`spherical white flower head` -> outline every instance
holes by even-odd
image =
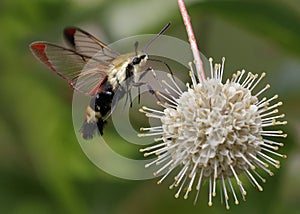
[[[141,150],[145,156],[155,154],[158,158],[145,166],[147,167],[153,164],[161,165],[160,169],[154,173],[155,175],[162,172],[166,173],[157,183],[162,182],[169,174],[177,169],[179,170],[170,188],[180,187],[174,197],[179,197],[181,190],[186,189],[184,198],[188,197],[189,193],[194,187],[197,191],[195,201],[197,200],[201,185],[204,180],[208,180],[209,190],[208,204],[212,206],[212,199],[216,194],[216,184],[220,181],[221,191],[225,199],[226,208],[229,208],[229,197],[227,187],[231,191],[236,204],[238,204],[238,198],[235,192],[234,184],[236,183],[243,199],[245,199],[246,192],[239,178],[239,174],[245,174],[253,185],[262,192],[262,188],[257,180],[265,181],[256,170],[260,168],[273,176],[273,172],[269,169],[269,165],[279,168],[280,163],[271,156],[287,157],[274,151],[284,144],[265,138],[272,137],[287,137],[281,130],[263,130],[268,127],[286,124],[286,121],[276,121],[285,115],[275,115],[279,112],[276,108],[283,103],[269,104],[279,96],[275,95],[271,99],[264,98],[259,101],[258,96],[271,86],[267,85],[254,95],[253,90],[265,75],[265,72],[259,77],[249,72],[243,79],[245,71],[239,71],[223,84],[222,79],[225,59],[223,58],[222,65],[216,64],[214,69],[210,58],[211,72],[211,79],[197,81],[191,64],[190,74],[192,82],[191,88],[187,83],[188,89],[183,93],[170,75],[172,85],[164,81],[166,88],[166,94],[157,92],[167,103],[158,103],[164,107],[163,111],[156,110],[145,107],[141,110],[146,116],[160,119],[161,126],[140,129],[150,131],[139,135],[143,136],[162,135],[154,140],[161,143]]]

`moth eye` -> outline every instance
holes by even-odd
[[[132,61],[133,65],[139,64],[141,60],[141,57],[134,57]]]

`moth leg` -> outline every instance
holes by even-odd
[[[133,101],[132,100],[131,89],[128,91],[130,102],[130,108],[132,108],[132,103]]]
[[[140,90],[140,86],[136,87],[138,88],[138,104],[140,104],[140,100],[141,96],[140,97],[141,93]]]
[[[131,108],[132,106],[132,101],[131,88],[129,82],[129,80],[126,80],[125,85],[126,83],[126,89],[124,91],[126,94],[125,102],[123,108],[123,112],[127,104],[129,98],[130,106]]]
[[[139,81],[140,82],[133,83],[132,85],[133,87],[137,87],[138,91],[138,102],[140,105],[141,96],[140,87],[144,85],[147,87],[150,94],[155,95],[156,99],[159,100],[158,96],[157,95],[151,85],[147,82],[140,81],[145,75],[149,72],[151,72],[153,77],[159,85],[162,89],[163,88],[160,82],[157,77],[155,70],[151,67],[146,68],[148,69],[143,70],[145,71],[140,75]]]
[[[156,97],[157,100],[160,101],[159,96],[158,98],[157,94],[150,84],[147,82],[137,82],[139,83],[134,83],[133,86],[138,88],[139,92],[139,97],[140,95],[140,88],[143,84],[144,85],[148,88],[148,92]]]

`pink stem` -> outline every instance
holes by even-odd
[[[183,0],[178,0],[178,3],[180,11],[181,12],[188,36],[192,51],[194,58],[194,62],[196,67],[198,78],[204,80],[206,79],[203,67],[203,63],[200,57],[200,53],[198,49],[198,48],[194,34],[190,20],[190,18],[187,12],[185,4]]]

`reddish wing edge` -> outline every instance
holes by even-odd
[[[118,52],[112,49],[107,45],[95,37],[91,34],[77,27],[66,27],[64,30],[64,36],[66,40],[71,46],[77,50],[77,48],[84,48],[89,51],[95,51],[94,54],[98,52],[101,48],[103,50],[101,51],[107,50],[110,54],[112,56],[116,57],[120,55]],[[80,43],[84,43],[83,47]],[[77,51],[81,52],[81,49]],[[95,48],[94,44],[95,45],[97,46]]]
[[[47,55],[46,50],[47,43],[45,42],[34,42],[30,44],[30,49],[35,57],[39,59],[39,60],[53,71],[62,78],[66,80],[68,80],[67,78],[63,76],[60,72],[57,71],[50,61]]]
[[[61,51],[66,51],[79,57],[85,62],[85,58],[88,57],[83,55],[79,53],[78,53],[74,50],[68,49],[51,43],[40,41],[38,42],[34,42],[30,44],[30,49],[34,56],[40,61],[53,71],[64,80],[68,81],[70,87],[75,90],[87,95],[93,96],[100,92],[101,92],[101,86],[103,83],[107,75],[103,72],[97,71],[95,68],[95,72],[79,72],[75,77],[71,78],[66,77],[63,73],[56,69],[55,65],[53,64],[47,54],[47,46],[50,46],[55,47],[61,49]],[[92,81],[95,83],[86,91],[80,89],[82,88],[78,88],[77,89],[75,81],[76,82],[78,78],[93,78],[94,76],[99,80],[97,81]],[[99,76],[100,73],[100,78]]]
[[[64,31],[64,35],[67,41],[74,47],[75,47],[76,43],[75,45],[75,40],[74,36],[76,31],[76,28],[71,27],[69,28],[65,28]]]

